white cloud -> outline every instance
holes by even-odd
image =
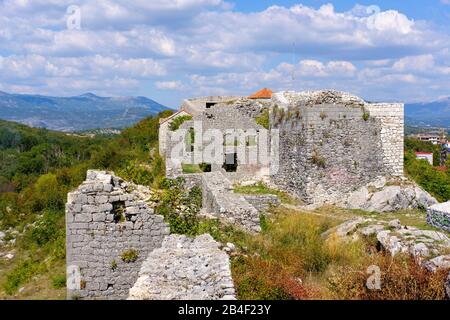
[[[144,87],[149,80],[155,83],[157,89],[207,94],[228,93],[246,94],[261,86],[270,86],[276,89],[294,89],[334,87],[382,98],[405,99],[410,95],[424,95],[428,89],[423,83],[429,84],[429,95],[443,95],[446,86],[441,84],[450,73],[449,57],[450,37],[442,31],[438,32],[426,21],[415,20],[396,10],[378,11],[377,7],[357,5],[349,12],[337,12],[331,3],[315,9],[301,4],[290,7],[272,6],[259,12],[245,13],[233,11],[230,2],[219,0],[139,0],[131,2],[123,0],[76,1],[81,8],[82,30],[66,30],[66,8],[74,2],[67,0],[6,0],[0,2],[0,77],[3,88],[52,91],[56,94],[92,88],[112,94],[128,93],[137,88]],[[292,65],[292,55],[302,60]]]
[[[155,83],[155,84],[158,89],[165,90],[180,90],[182,89],[182,85],[180,81],[159,81]]]

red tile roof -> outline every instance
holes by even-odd
[[[255,93],[248,97],[251,99],[271,99],[272,97],[273,92],[269,89],[267,88],[265,88]]]

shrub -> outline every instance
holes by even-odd
[[[183,234],[191,236],[195,236],[198,234],[199,222],[198,213],[200,210],[202,203],[202,190],[198,187],[194,187],[188,191],[184,186],[184,178],[178,178],[176,179],[164,179],[161,184],[162,192],[160,196],[160,202],[156,209],[157,213],[163,215],[167,223],[169,223],[170,227],[172,233]]]
[[[3,286],[7,294],[11,295],[15,293],[19,287],[21,285],[25,283],[33,277],[39,270],[39,264],[29,259],[28,260],[22,261],[9,273],[8,273],[6,277],[6,281]]]
[[[238,299],[251,300],[272,300],[303,299],[308,298],[308,293],[294,274],[285,269],[278,263],[274,261],[267,261],[257,257],[246,258],[240,257],[232,261],[232,272],[234,281],[236,285],[237,295]]]
[[[315,151],[313,151],[311,160],[313,161],[311,162],[321,168],[325,168],[326,166],[326,160]]]
[[[42,217],[36,222],[34,227],[32,227],[27,231],[25,239],[37,244],[41,246],[46,244],[57,239],[60,235],[64,227],[61,224],[61,220],[58,212],[46,211]]]
[[[114,271],[117,269],[118,265],[116,261],[114,259],[111,263],[111,269]]]
[[[343,267],[338,268],[329,279],[329,288],[338,299],[386,300],[430,300],[445,299],[445,294],[444,284],[449,270],[433,273],[429,272],[418,264],[411,256],[397,256],[394,258],[381,254],[376,254],[369,257],[358,266],[353,266],[353,268]],[[367,280],[370,275],[367,271],[370,265],[376,265],[381,269],[380,290],[369,290],[366,285]]]
[[[270,117],[269,110],[267,109],[265,110],[264,110],[262,114],[257,117],[256,118],[256,123],[263,127],[264,128],[268,130],[269,130],[270,124]]]
[[[175,131],[179,129],[182,124],[186,121],[192,120],[192,116],[188,115],[182,115],[184,116],[175,117],[177,118],[173,119],[169,126],[169,128],[171,131]]]
[[[129,263],[135,262],[138,258],[139,257],[139,253],[137,250],[133,249],[129,249],[122,252],[121,257],[122,261]]]

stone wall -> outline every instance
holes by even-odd
[[[161,247],[152,251],[142,265],[138,280],[130,291],[129,299],[136,300],[222,300],[235,299],[235,292],[231,274],[229,257],[224,251],[220,250],[219,245],[208,233],[192,239],[182,235],[172,235],[165,238]]]
[[[162,216],[154,214],[154,210],[146,204],[139,192],[133,191],[134,187],[128,184],[110,172],[96,171],[89,170],[87,174],[87,179],[76,191],[69,193],[66,208],[66,255],[68,271],[68,298],[97,299],[119,299],[126,298],[129,290],[135,282],[142,262],[152,250],[161,246],[163,239],[170,231]]]
[[[275,195],[272,195],[269,194],[265,195],[244,195],[244,199],[248,202],[260,212],[264,212],[268,211],[271,207],[276,207],[280,205],[281,203],[280,199]]]
[[[243,195],[235,194],[231,183],[221,172],[213,172],[211,173],[203,173],[202,178],[203,206],[204,211],[226,223],[243,228],[244,229],[251,232],[260,232],[260,212],[248,202]]]
[[[450,202],[446,202],[446,203],[437,204],[432,206],[427,209],[427,220],[428,224],[446,231],[450,233]]]
[[[186,121],[180,127],[180,129],[189,130],[189,128],[194,128],[196,133],[194,148],[201,151],[204,147],[202,140],[203,133],[210,129],[216,129],[221,131],[224,136],[227,130],[243,130],[247,135],[252,135],[250,130],[256,133],[267,129],[255,123],[255,118],[271,103],[242,99],[235,99],[227,102],[221,102],[207,109],[203,108],[201,112],[195,113],[192,121]],[[236,172],[226,172],[222,167],[225,160],[225,153],[237,153],[237,148],[233,145],[224,147],[222,160],[212,164],[212,171],[220,171],[226,176],[233,181],[239,181],[249,179],[255,176],[261,177],[269,174],[269,163],[263,164],[257,158],[253,161],[249,161],[252,155],[258,155],[258,148],[256,145],[246,146],[245,159],[238,154],[237,162],[238,166]],[[166,169],[167,175],[173,177],[182,173],[181,167],[181,163],[192,163],[209,162],[201,158],[194,159],[194,152],[191,153],[187,145],[184,154],[173,156],[172,151],[179,143],[181,138],[177,133],[169,131],[167,135],[167,141],[164,142],[166,161]],[[239,141],[239,145],[244,145],[247,141]],[[268,135],[267,133],[267,144],[269,144]],[[201,123],[201,127],[195,126]]]
[[[159,154],[163,156],[165,156],[167,151],[167,147],[169,136],[170,129],[169,127],[173,120],[177,118],[178,117],[185,116],[189,116],[190,114],[184,110],[180,110],[174,114],[169,117],[164,119],[160,119],[159,130],[158,138],[159,144]]]
[[[280,187],[295,194],[308,203],[320,204],[337,200],[344,194],[355,190],[380,176],[403,175],[403,106],[379,104],[371,105],[356,97],[342,93],[325,91],[309,93],[289,93],[276,95],[274,100],[277,105],[271,115],[271,127],[280,130],[279,149],[279,166],[276,171],[272,171],[271,180]]]
[[[390,104],[384,103],[382,104],[378,103],[376,104],[366,104],[365,107],[371,116],[378,120],[381,126],[380,136],[383,155],[383,160],[384,166],[389,174],[393,176],[403,176],[404,170],[404,104]]]

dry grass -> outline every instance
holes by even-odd
[[[357,299],[368,300],[391,299],[406,300],[413,299],[444,299],[443,283],[448,272],[430,274],[412,259],[400,256],[394,259],[376,249],[370,241],[364,239],[348,242],[334,236],[325,241],[320,235],[326,230],[342,222],[337,217],[340,213],[353,218],[356,212],[330,207],[316,210],[312,214],[293,212],[283,208],[273,210],[268,225],[260,235],[248,238],[238,246],[246,248],[242,255],[232,260],[233,279],[240,299]],[[381,270],[381,290],[374,291],[367,289],[366,282],[369,276],[366,269],[371,265],[377,265]],[[330,216],[326,215],[326,210],[330,210]]]

